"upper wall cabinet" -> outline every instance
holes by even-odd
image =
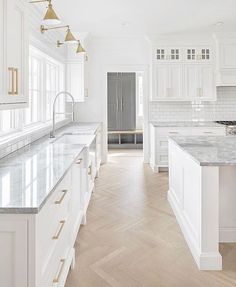
[[[219,38],[215,37],[217,49],[217,64],[216,68],[217,72],[217,86],[236,86],[236,52],[235,54],[236,48],[236,34],[234,38]]]
[[[209,63],[212,59],[211,49],[210,47],[202,46],[195,47],[191,46],[178,47],[174,46],[168,47],[161,46],[154,49],[154,58],[155,58],[157,62],[169,62],[173,63],[174,62],[178,63],[185,62],[194,62],[205,63],[203,62]]]
[[[76,102],[84,102],[86,97],[88,97],[88,65],[87,56],[85,55],[77,55],[76,54],[77,58],[70,59],[67,61],[66,68],[66,90],[72,94],[75,99]]]
[[[0,43],[1,47],[0,52],[0,74],[1,78],[0,89],[0,109],[22,108],[28,106],[28,52],[29,48],[28,35],[28,1],[20,0],[0,0],[0,27],[1,31],[0,36]]]
[[[213,49],[209,46],[189,46],[185,45],[183,46],[163,47],[158,47],[154,49],[155,56],[153,60],[152,70],[153,80],[153,85],[152,100],[155,101],[212,101],[216,100],[216,95],[215,72],[213,62],[214,57]]]

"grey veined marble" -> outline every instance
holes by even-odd
[[[38,213],[57,185],[67,172],[75,160],[86,146],[86,142],[83,144],[63,144],[62,142],[53,140],[47,136],[32,144],[13,153],[5,158],[0,160],[0,213],[5,214],[17,214],[33,214]],[[100,124],[79,124],[73,123],[59,130],[56,134],[56,138],[62,136],[63,133],[74,132],[80,134],[85,134],[87,133],[94,134]]]
[[[210,137],[202,136],[179,136],[175,137],[170,137],[169,139],[174,142],[183,150],[192,156],[195,161],[202,166],[221,166],[236,165],[236,136],[208,136]]]
[[[214,122],[204,121],[176,121],[153,121],[149,123],[153,124],[156,127],[223,127],[225,126]]]

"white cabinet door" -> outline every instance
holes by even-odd
[[[199,94],[198,96],[204,99],[207,99],[212,100],[216,99],[216,86],[214,78],[214,71],[212,67],[213,66],[202,66],[200,67],[199,68],[199,85],[200,87]]]
[[[216,96],[216,89],[214,79],[214,71],[211,65],[186,65],[185,68],[185,77],[184,81],[185,89],[185,98],[191,100],[215,100]]]
[[[236,48],[236,39],[232,40],[228,40],[227,42],[222,43],[221,42],[219,46],[220,54],[219,53],[220,60],[219,58],[220,68],[223,69],[228,68],[232,69],[236,69],[236,52],[235,54]]]
[[[212,59],[212,51],[210,47],[189,47],[185,49],[185,54],[184,59],[188,62],[195,62],[204,63],[202,62],[209,63]]]
[[[29,47],[28,42],[28,10],[27,5],[25,1],[17,0],[8,0],[4,1],[5,5],[5,31],[6,35],[5,44],[5,51],[4,56],[6,61],[6,65],[4,73],[6,74],[6,86],[4,94],[0,100],[0,104],[4,104],[5,108],[8,103],[8,107],[14,107],[14,104],[22,104],[26,106],[28,101],[28,51]]]
[[[185,77],[184,81],[185,85],[185,98],[191,100],[191,99],[195,99],[197,96],[198,82],[198,67],[195,66],[197,65],[189,65],[185,67]]]
[[[0,220],[0,248],[1,252],[0,261],[0,286],[9,287],[28,287],[27,276],[27,221],[22,221]]]
[[[5,41],[4,32],[5,23],[4,21],[5,17],[4,16],[5,12],[5,8],[6,0],[0,0],[0,80],[0,97],[1,99],[4,95],[4,88],[5,76],[4,74],[5,70],[4,55],[5,49],[4,45]]]
[[[154,80],[153,78],[154,84],[154,91],[153,100],[164,99],[167,97],[168,79],[168,66],[164,65],[156,65],[154,69],[155,69],[154,74]]]
[[[180,65],[172,65],[168,67],[168,79],[167,96],[168,98],[177,99],[181,99],[182,95],[182,79],[183,81],[182,72],[182,66]]]
[[[155,89],[153,100],[172,100],[181,99],[182,93],[182,82],[183,78],[182,73],[182,66],[180,65],[157,65],[155,68],[154,81],[155,85],[154,89]]]
[[[75,99],[76,102],[84,102],[84,63],[81,61],[77,61],[79,62],[71,62],[67,63],[67,91],[70,92]]]

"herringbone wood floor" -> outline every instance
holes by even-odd
[[[122,150],[121,155],[110,152],[109,162],[101,168],[100,178],[96,181],[96,192],[93,196],[88,210],[87,225],[81,228],[76,244],[76,265],[74,270],[70,272],[67,282],[66,287],[201,287],[236,287],[236,244],[223,244],[219,247],[223,256],[224,272],[199,272],[196,266],[169,205],[167,201],[168,177],[167,173],[153,174],[148,165],[143,165],[142,158],[137,153],[133,153],[127,158]]]

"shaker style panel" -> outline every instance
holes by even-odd
[[[2,78],[3,80],[2,87],[0,86],[1,93],[0,96],[0,109],[22,107],[26,107],[28,103],[28,52],[29,48],[28,35],[28,2],[21,0],[1,0],[0,3],[3,12],[3,19],[1,16],[1,21],[0,28],[3,32],[0,37],[2,37],[1,41],[2,45],[0,52],[0,66]]]

